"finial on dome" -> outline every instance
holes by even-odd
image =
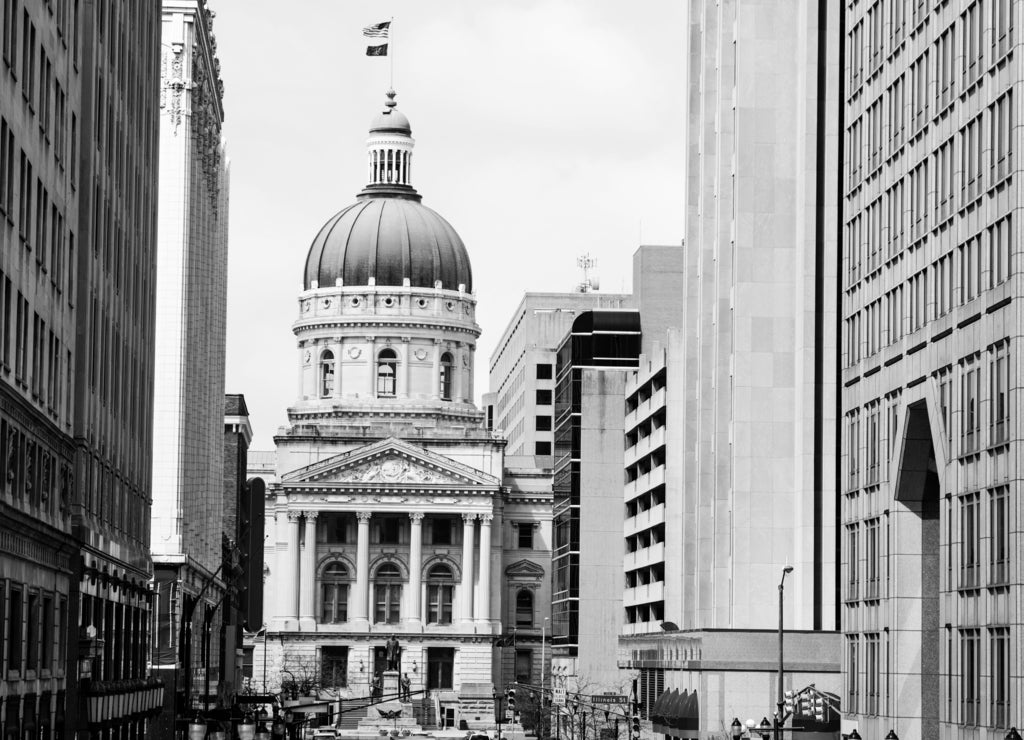
[[[385,93],[388,99],[385,103],[386,108],[389,109],[384,111],[386,113],[390,113],[390,108],[391,109],[395,108],[397,104],[394,99],[396,95],[396,91],[394,89],[390,89]]]

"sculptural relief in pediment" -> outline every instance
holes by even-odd
[[[466,482],[417,464],[406,458],[399,456],[388,456],[336,471],[330,478],[337,482],[375,482],[388,484],[399,483],[426,484],[439,484],[452,483],[461,484]]]

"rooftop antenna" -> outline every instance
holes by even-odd
[[[576,287],[576,292],[585,293],[600,290],[600,283],[597,275],[591,275],[591,271],[596,265],[596,261],[591,257],[589,253],[585,254],[577,258],[577,265],[583,272],[583,279]]]

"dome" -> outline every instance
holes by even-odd
[[[396,94],[394,90],[389,90],[386,95],[385,109],[376,116],[371,124],[370,133],[399,133],[411,135],[411,127],[407,117],[397,109],[395,99]]]
[[[438,280],[444,290],[456,290],[463,284],[467,292],[472,292],[472,271],[466,248],[457,233],[443,217],[413,198],[365,196],[327,221],[313,241],[306,260],[304,279],[305,290],[312,289],[314,280],[321,287],[335,286],[339,277],[345,286],[366,286],[372,281],[378,286],[402,286],[407,277],[412,287],[433,288]]]

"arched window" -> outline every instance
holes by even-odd
[[[346,566],[340,562],[332,562],[324,568],[321,578],[321,622],[329,624],[334,623],[341,623],[347,621],[347,608],[349,581],[349,572]]]
[[[332,397],[334,389],[335,376],[334,353],[330,350],[326,350],[321,354],[320,363],[320,396],[324,398]]]
[[[516,598],[516,606],[515,621],[516,627],[532,627],[534,620],[533,608],[534,606],[534,601],[532,592],[524,589],[518,592]]]
[[[452,608],[454,585],[454,577],[450,567],[443,564],[436,564],[428,571],[427,580],[428,611],[427,618],[428,623],[445,624],[452,624]]]
[[[385,563],[378,568],[375,575],[374,590],[374,601],[375,605],[374,618],[375,623],[396,624],[400,621],[400,604],[402,592],[402,579],[401,572],[394,563]]]
[[[453,358],[450,353],[446,352],[440,357],[440,376],[439,380],[440,390],[440,396],[442,400],[452,400],[452,394]]]
[[[397,363],[397,354],[392,349],[384,349],[378,354],[377,369],[377,397],[394,397],[396,393]]]

